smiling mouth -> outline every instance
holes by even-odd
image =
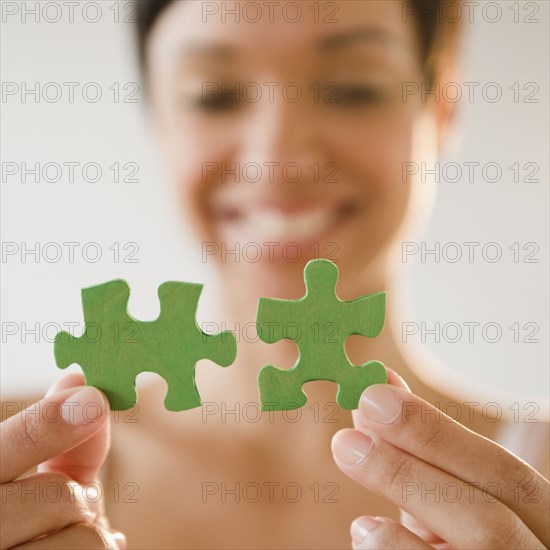
[[[261,204],[252,208],[226,205],[218,205],[213,212],[215,221],[222,231],[226,230],[233,232],[244,233],[247,237],[260,241],[295,242],[304,242],[325,239],[359,214],[361,207],[357,200],[348,200],[335,204],[318,204],[304,203],[300,205],[292,204]]]

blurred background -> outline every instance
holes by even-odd
[[[53,358],[53,339],[58,329],[70,329],[69,323],[78,323],[77,335],[83,323],[79,289],[115,278],[127,279],[132,289],[129,310],[137,319],[152,319],[160,313],[155,289],[168,279],[204,282],[208,291],[209,267],[201,262],[201,250],[185,232],[160,159],[141,90],[133,37],[132,4],[105,0],[98,20],[96,7],[75,8],[73,23],[67,13],[56,23],[54,7],[39,23],[31,13],[24,22],[22,11],[48,2],[2,2],[1,64],[2,92],[1,154],[2,158],[1,205],[2,259],[1,298],[2,345],[1,399],[40,394],[60,375]],[[463,94],[453,135],[442,159],[436,209],[423,239],[405,245],[411,307],[399,312],[407,344],[425,343],[448,368],[471,382],[476,395],[509,404],[535,401],[540,409],[537,418],[547,417],[549,378],[549,102],[549,2],[480,2],[494,5],[468,25],[461,82],[473,83]],[[433,250],[439,245],[439,262],[433,254],[422,258],[422,248]],[[22,174],[23,162],[30,171],[39,163],[39,174]],[[439,343],[430,331],[439,323]],[[461,167],[463,174],[457,181],[455,164]],[[463,257],[455,262],[458,249]]]

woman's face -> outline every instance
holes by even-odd
[[[337,261],[342,270],[359,277],[384,258],[403,221],[425,201],[426,186],[403,180],[403,163],[431,157],[434,142],[433,107],[421,103],[419,93],[403,99],[403,84],[423,82],[417,24],[410,16],[404,21],[401,2],[376,1],[304,2],[199,2],[180,0],[170,5],[159,18],[149,38],[147,50],[151,99],[167,159],[187,215],[203,244],[203,260],[221,265],[228,282],[288,290],[308,259],[321,256]]]

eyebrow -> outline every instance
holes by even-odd
[[[391,33],[379,27],[371,26],[361,27],[328,36],[320,40],[318,44],[318,49],[325,53],[329,53],[364,42],[371,42],[392,43],[398,45],[402,45],[402,41]],[[185,46],[180,52],[180,55],[202,55],[218,59],[224,61],[231,61],[238,55],[238,51],[233,47],[222,43],[212,42],[196,42]]]
[[[402,45],[402,41],[398,39],[395,35],[379,27],[373,26],[367,26],[365,27],[360,27],[337,34],[332,35],[322,39],[319,44],[319,50],[326,52],[331,52],[346,47],[352,46],[361,42],[372,42],[393,43],[397,45]]]
[[[222,61],[229,61],[236,57],[237,51],[233,47],[219,43],[213,42],[197,42],[185,46],[179,53],[181,56],[192,55],[204,55],[209,57],[218,58]]]

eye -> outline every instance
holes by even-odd
[[[382,102],[388,99],[388,93],[384,86],[361,83],[343,83],[331,82],[322,86],[322,90],[320,96],[323,103],[342,107],[357,108],[364,107]]]
[[[196,95],[188,99],[189,106],[194,109],[201,110],[211,113],[220,113],[234,110],[240,107],[242,103],[241,98],[237,95],[233,93],[221,92],[210,93],[205,95],[201,94]]]
[[[180,106],[187,110],[201,112],[207,114],[220,114],[234,111],[240,107],[245,103],[245,98],[243,98],[237,85],[231,85],[224,82],[220,83],[214,81],[199,79],[189,79],[177,87],[177,100]]]
[[[386,99],[386,94],[383,89],[372,86],[350,84],[352,85],[338,85],[336,92],[334,95],[334,103],[344,106],[358,106],[370,103],[375,103],[380,102]]]

